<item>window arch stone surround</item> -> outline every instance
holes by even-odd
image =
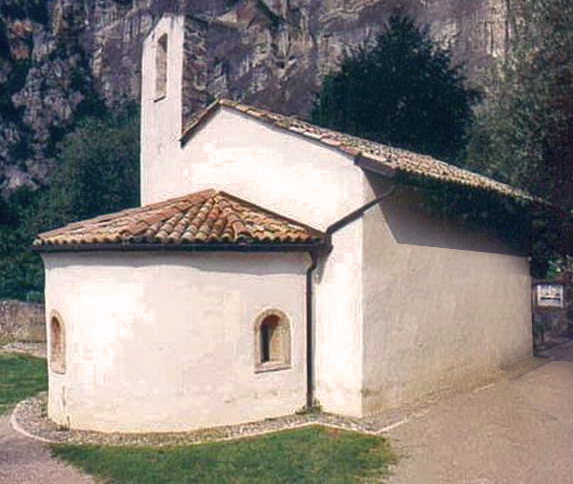
[[[262,311],[256,318],[254,330],[255,336],[255,372],[276,371],[291,368],[291,329],[290,321],[286,313],[278,309],[273,308]]]

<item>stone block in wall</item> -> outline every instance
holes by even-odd
[[[30,342],[46,342],[46,336],[44,306],[42,304],[21,302],[16,300],[2,300],[0,303],[0,340]]]

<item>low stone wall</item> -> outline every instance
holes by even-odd
[[[0,340],[34,342],[46,342],[46,335],[44,309],[43,304],[29,303],[13,300],[2,300],[0,303]]]

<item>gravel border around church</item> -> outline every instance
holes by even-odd
[[[323,413],[310,413],[294,415],[237,425],[223,426],[183,432],[139,433],[107,433],[61,428],[49,420],[46,412],[47,394],[44,392],[19,403],[13,411],[11,419],[13,427],[18,431],[31,437],[49,443],[90,444],[103,445],[158,446],[186,445],[229,440],[260,435],[282,430],[298,428],[310,425],[320,425],[371,434],[381,435],[388,427],[376,422],[354,419]]]
[[[385,436],[390,431],[425,415],[434,404],[476,388],[488,388],[508,377],[507,373],[500,373],[496,378],[481,382],[481,386],[474,382],[465,389],[439,393],[423,401],[419,401],[411,405],[393,408],[367,418],[352,418],[321,412],[304,413],[242,424],[215,427],[190,431],[147,433],[109,433],[62,428],[47,418],[47,393],[44,392],[20,402],[15,408],[11,417],[12,426],[19,432],[32,438],[48,443],[56,443],[131,446],[163,446],[188,445],[231,440],[256,436],[283,430],[299,428],[311,425],[320,425],[350,431],[355,431],[372,435]]]

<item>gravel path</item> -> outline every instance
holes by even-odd
[[[10,413],[0,416],[0,484],[94,484],[94,480],[89,476],[83,474],[74,468],[52,457],[49,450],[48,446],[40,442],[29,438],[15,431],[10,422]],[[20,352],[46,358],[46,344],[11,343],[0,348],[0,352]]]
[[[394,449],[403,456],[386,484],[570,484],[573,480],[573,366],[571,362],[553,361],[512,381],[503,382],[476,392],[470,392],[438,403],[426,413],[392,430],[387,434]]]
[[[22,433],[34,436],[46,442],[57,443],[104,445],[123,446],[154,446],[154,447],[195,444],[209,442],[230,440],[259,435],[271,432],[318,424],[335,428],[373,434],[382,434],[386,429],[379,416],[375,425],[365,419],[354,419],[326,413],[317,413],[293,415],[236,425],[222,426],[198,430],[181,432],[143,433],[106,433],[91,431],[61,429],[46,417],[47,396],[45,392],[18,403],[12,415],[13,425]],[[385,421],[387,425],[391,420],[390,416]]]
[[[75,469],[51,457],[49,450],[45,445],[25,437],[13,430],[10,424],[10,418],[9,414],[0,417],[0,484],[92,484],[96,482],[90,477],[82,474]]]

